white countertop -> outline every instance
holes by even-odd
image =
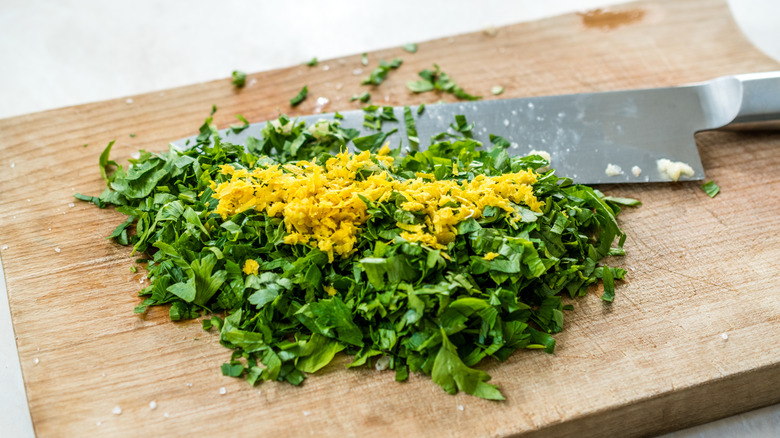
[[[559,0],[552,2],[525,0],[442,1],[397,0],[383,3],[339,0],[309,0],[293,2],[267,1],[257,2],[192,0],[185,2],[138,0],[131,2],[88,0],[2,0],[0,12],[0,118],[148,92],[227,77],[236,69],[253,72],[299,64],[316,56],[321,60],[473,31],[561,14],[622,3],[614,0]],[[4,280],[0,284],[0,417],[4,436],[25,437],[33,435],[10,318]],[[776,0],[728,0],[737,23],[755,45],[780,62],[780,3]],[[780,437],[780,405],[776,405],[667,435],[666,438],[765,437]]]

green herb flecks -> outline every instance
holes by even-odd
[[[238,113],[238,115],[234,116],[242,122],[242,124],[240,125],[230,125],[229,133],[230,132],[236,134],[237,134],[248,128],[250,125],[246,118]]]
[[[395,116],[393,107],[385,106],[381,107],[374,105],[363,107],[364,115],[364,119],[363,126],[370,129],[377,130],[382,130],[382,121],[391,121],[396,122],[398,121]]]
[[[246,83],[246,73],[242,72],[243,71],[234,70],[232,73],[232,83],[235,87],[240,88],[244,87]]]
[[[385,60],[380,60],[379,66],[370,73],[369,77],[365,78],[361,83],[361,85],[380,85],[386,78],[388,74],[391,69],[396,69],[401,66],[402,62],[401,58],[396,58],[390,62],[383,61]]]
[[[304,86],[297,95],[290,100],[290,104],[293,108],[299,104],[304,100],[305,100],[308,94],[308,87]]]
[[[369,102],[371,98],[371,94],[368,92],[364,92],[359,95],[353,95],[350,99],[350,101],[359,101],[363,103]]]
[[[317,57],[314,57],[309,61],[304,64],[310,67],[314,67],[318,65],[318,61]]]
[[[360,136],[358,131],[342,128],[338,122],[321,121],[311,126],[284,116],[265,125],[261,138],[249,137],[244,145],[233,144],[222,137],[209,116],[191,148],[157,153],[142,151],[127,169],[108,159],[113,142],[100,154],[99,165],[107,186],[99,197],[75,195],[100,207],[112,205],[127,217],[109,237],[145,255],[135,263],[145,263],[150,284],[139,293],[144,299],[134,310],[141,314],[151,306],[167,306],[171,320],[186,320],[209,314],[201,323],[234,353],[221,368],[223,375],[244,378],[251,384],[267,381],[285,381],[296,385],[331,362],[339,353],[352,356],[350,367],[370,366],[379,359],[395,372],[394,380],[405,381],[410,372],[427,374],[448,393],[463,392],[494,401],[505,398],[480,365],[485,357],[503,361],[519,349],[554,351],[556,334],[563,329],[564,311],[573,309],[562,301],[584,295],[602,279],[604,302],[614,301],[618,282],[626,271],[598,264],[606,257],[623,254],[624,235],[615,219],[622,205],[636,204],[630,199],[612,198],[549,172],[539,173],[531,187],[534,196],[544,204],[536,211],[523,204],[511,204],[505,209],[491,207],[457,224],[456,233],[441,249],[403,239],[398,223],[408,228],[423,223],[423,217],[404,207],[405,197],[396,191],[383,201],[363,199],[368,217],[350,255],[330,260],[317,245],[284,243],[289,232],[283,218],[251,208],[224,218],[216,213],[215,189],[232,178],[221,171],[227,166],[248,171],[304,162],[325,164],[351,142],[358,150],[371,152],[368,163],[355,173],[358,179],[376,175],[399,181],[426,178],[460,184],[550,165],[539,155],[521,157],[508,154],[509,141],[491,135],[492,147],[485,148],[469,135],[476,127],[462,116],[456,117],[451,134],[436,137],[425,151],[412,151],[405,155],[383,147],[393,130]],[[391,110],[374,106],[369,111],[378,120],[396,119]],[[403,110],[408,138],[416,137],[411,108]],[[457,209],[459,201],[453,198],[440,208]]]
[[[714,198],[720,191],[720,187],[713,181],[709,181],[702,185],[701,188],[710,198]]]
[[[441,71],[438,65],[434,64],[434,70],[425,69],[417,74],[423,79],[414,81],[410,81],[406,83],[407,88],[414,93],[422,93],[435,90],[446,92],[452,94],[462,100],[476,100],[481,99],[481,96],[476,96],[468,94],[459,86],[455,82],[448,74]]]
[[[405,122],[407,139],[409,143],[411,150],[415,151],[419,150],[419,144],[420,142],[417,136],[416,122],[415,121],[410,107],[406,106],[404,108],[404,120]]]
[[[416,53],[418,49],[418,45],[415,43],[409,43],[404,45],[403,44],[402,49],[405,51],[409,53]]]

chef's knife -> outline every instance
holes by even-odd
[[[509,153],[526,155],[533,150],[549,152],[556,175],[571,177],[576,183],[589,184],[668,181],[669,177],[658,168],[658,160],[664,159],[687,164],[693,169],[693,175],[680,180],[702,180],[704,173],[694,138],[695,132],[741,126],[749,127],[780,120],[780,72],[766,72],[722,77],[705,82],[675,87],[645,89],[427,105],[421,115],[416,115],[416,107],[412,107],[421,150],[428,145],[430,136],[448,130],[456,115],[465,115],[468,121],[477,123],[472,133],[474,138],[488,145],[490,133],[503,137],[510,142]],[[222,131],[226,141],[242,145],[249,136],[259,137],[265,123],[257,123],[238,134]],[[365,136],[373,132],[363,128],[364,114],[362,110],[343,112],[342,127],[360,129]],[[406,146],[403,107],[395,107],[395,116],[398,120],[398,131],[387,138],[390,144]],[[333,114],[315,114],[299,118],[311,124],[319,120],[333,120]],[[188,138],[173,143],[183,148]],[[610,164],[622,169],[616,174],[615,167],[607,171]]]

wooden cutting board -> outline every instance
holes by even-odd
[[[348,97],[363,91],[360,55],[322,62],[317,68],[301,66],[249,75],[247,88],[235,90],[228,79],[187,87],[0,120],[0,243],[13,321],[33,421],[38,436],[129,436],[141,431],[161,435],[241,436],[249,433],[267,436],[505,436],[527,434],[537,436],[640,436],[678,429],[780,401],[780,134],[776,133],[705,133],[697,137],[706,174],[720,185],[723,193],[710,200],[696,182],[602,187],[610,195],[637,197],[645,204],[619,217],[628,234],[625,258],[614,261],[630,271],[611,306],[598,300],[599,291],[574,303],[554,356],[532,351],[519,351],[505,362],[483,364],[508,399],[493,403],[465,395],[449,396],[423,375],[398,384],[390,372],[344,370],[344,357],[297,387],[275,382],[252,388],[244,381],[221,376],[219,367],[231,354],[195,321],[170,323],[165,308],[154,308],[144,317],[133,315],[137,291],[146,284],[142,272],[132,273],[129,250],[104,239],[124,217],[72,199],[74,192],[98,194],[102,189],[97,157],[110,140],[117,139],[112,158],[124,163],[137,149],[162,150],[169,141],[193,134],[215,103],[220,108],[215,120],[224,128],[239,112],[253,122],[271,118],[280,110],[295,115],[313,112],[317,96],[330,98],[326,111],[358,108]],[[508,97],[675,85],[729,74],[780,69],[745,40],[722,0],[636,2],[613,8],[610,13],[573,14],[500,28],[495,35],[479,32],[420,44],[416,55],[394,48],[368,54],[371,64],[400,55],[405,63],[372,93],[376,103],[395,105],[451,100],[435,94],[412,95],[403,84],[436,62],[469,92],[489,96],[492,85],[504,85]],[[306,83],[311,97],[294,110],[286,102]]]

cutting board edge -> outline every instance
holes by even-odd
[[[760,382],[780,382],[780,362],[744,372],[725,376],[683,389],[676,388],[674,392],[663,392],[617,408],[612,406],[574,418],[569,419],[532,431],[519,433],[511,436],[527,438],[568,437],[572,436],[587,437],[614,436],[633,437],[655,436],[704,424],[775,404],[780,403],[780,383],[764,384]],[[710,400],[708,404],[690,403],[691,400]],[[750,395],[751,399],[739,396]]]

